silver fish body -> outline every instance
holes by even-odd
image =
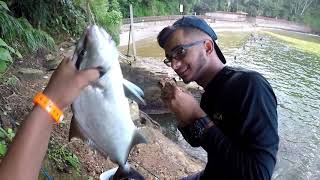
[[[118,51],[114,42],[109,34],[103,29],[95,25],[88,27],[79,41],[76,48],[73,60],[79,70],[98,67],[106,73],[97,81],[83,90],[78,98],[73,102],[72,107],[74,116],[71,123],[69,139],[73,136],[77,136],[88,142],[104,155],[107,156],[121,167],[125,167],[130,150],[135,144],[142,143],[146,143],[145,138],[139,132],[131,119],[130,114],[129,104],[124,92],[124,86],[136,95],[138,99],[144,99],[140,96],[143,90],[123,79],[123,77],[118,59]],[[78,131],[76,133],[71,131]]]

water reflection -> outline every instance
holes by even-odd
[[[279,131],[280,143],[276,168],[272,179],[288,179],[292,180],[299,179],[320,179],[320,77],[320,56],[300,51],[291,46],[287,43],[261,33],[254,35],[259,38],[253,39],[250,33],[219,33],[219,43],[225,55],[230,66],[238,66],[254,70],[263,74],[271,84],[274,90],[278,100]],[[163,57],[163,53],[156,43],[155,38],[150,38],[149,40],[141,41],[141,49],[138,45],[137,51],[139,55],[159,58]],[[170,128],[168,132],[173,140],[178,141],[183,148],[190,150],[185,145],[174,125],[165,125]],[[195,155],[200,154],[200,158],[205,159],[203,151],[195,150],[189,153]],[[307,39],[314,38],[300,34],[298,37]],[[320,42],[320,38],[311,40],[315,42]],[[288,33],[283,32],[281,33],[287,35]],[[165,119],[175,119],[173,117]]]

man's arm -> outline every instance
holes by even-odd
[[[230,139],[217,127],[210,127],[207,133],[203,144],[208,153],[208,162],[204,174],[205,180],[212,176],[216,177],[217,174],[210,174],[213,172],[218,172],[223,178],[234,179],[270,179],[276,162],[276,155],[278,148],[279,139],[277,131],[277,113],[276,108],[277,104],[275,96],[270,86],[265,79],[259,76],[250,76],[248,89],[245,89],[243,96],[243,103],[240,110],[243,115],[243,123],[241,131],[242,131],[242,142],[235,142]]]
[[[22,126],[19,130],[13,142],[10,146],[9,150],[7,154],[4,158],[1,163],[0,170],[0,175],[1,179],[37,179],[41,164],[47,149],[47,147],[52,129],[53,120],[48,113],[41,109],[40,107],[36,106],[30,113],[26,118]]]
[[[18,131],[17,134],[9,148],[8,152],[0,164],[0,179],[17,180],[23,179],[26,180],[37,179],[40,170],[41,164],[46,152],[52,128],[53,120],[48,113],[38,106],[35,106],[34,108],[24,120],[22,126]],[[63,109],[69,105],[80,93],[80,91],[92,81],[96,80],[99,76],[99,71],[94,69],[82,71],[77,71],[71,61],[66,59],[62,62],[57,70],[52,76],[49,83],[44,92],[57,106]]]

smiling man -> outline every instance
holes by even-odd
[[[225,65],[226,61],[216,42],[217,37],[214,31],[204,20],[194,16],[186,16],[176,21],[172,26],[165,27],[158,35],[158,43],[164,49],[166,56],[164,63],[172,68],[182,79],[186,83],[194,81],[204,88],[205,92],[202,96],[200,105],[194,97],[189,94],[184,92],[177,87],[173,88],[173,96],[163,96],[163,100],[177,117],[179,129],[183,136],[192,146],[197,147],[201,146],[208,152],[208,161],[205,170],[184,179],[271,179],[272,174],[276,163],[276,156],[278,149],[279,140],[277,126],[277,102],[276,97],[270,85],[264,77],[257,72],[244,69],[230,67]]]

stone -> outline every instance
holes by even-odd
[[[45,57],[46,60],[49,61],[56,59],[54,58],[56,57],[51,54],[47,54]]]
[[[140,119],[140,115],[138,114],[140,114],[139,110],[140,112],[138,104],[134,101],[128,100],[129,101],[130,113],[132,121],[134,121]]]
[[[62,59],[56,59],[54,60],[47,61],[44,63],[44,67],[49,70],[51,70],[56,69],[59,64],[60,64],[61,60]]]
[[[43,75],[44,72],[42,70],[30,68],[21,68],[17,71],[19,72],[19,76],[22,78],[27,79],[33,79],[38,78],[38,77]]]

